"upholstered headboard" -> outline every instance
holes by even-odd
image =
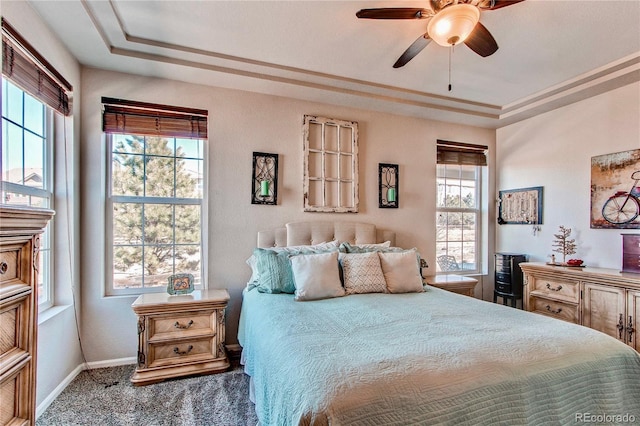
[[[345,242],[352,244],[367,244],[391,241],[391,245],[395,247],[395,232],[378,229],[372,224],[353,222],[339,222],[319,221],[317,222],[295,222],[287,223],[284,227],[258,232],[257,246],[264,248],[271,247],[316,244],[336,240],[340,243]]]

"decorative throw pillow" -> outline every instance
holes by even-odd
[[[278,252],[267,249],[255,248],[254,253],[256,261],[256,269],[259,278],[253,283],[261,293],[294,293],[295,289],[289,258],[290,253],[286,252]]]
[[[350,243],[346,242],[341,243],[339,247],[340,252],[347,253],[363,253],[383,251],[392,251],[392,252],[405,250],[398,247],[390,247],[390,241],[386,241],[386,242],[378,244],[374,244],[352,245]]]
[[[412,249],[394,253],[385,253],[381,252],[377,253],[379,256],[388,291],[391,293],[397,293],[420,292],[424,291],[423,286],[422,279],[419,273],[419,256],[416,249]]]
[[[338,247],[338,241],[335,240],[330,242],[325,242],[313,245],[307,245],[289,246],[277,247],[261,248],[261,250],[268,250],[277,253],[285,252],[289,254],[298,253],[303,251],[310,252],[321,252],[333,250]],[[257,286],[260,277],[259,275],[256,256],[254,251],[254,254],[246,260],[247,265],[251,268],[252,274],[248,282],[249,286]]]
[[[346,294],[371,293],[386,293],[387,289],[385,280],[377,252],[370,252],[368,253],[339,253],[339,259],[343,272],[343,280]]]
[[[292,255],[290,258],[293,274],[295,286],[295,299],[299,301],[306,300],[313,300],[343,296],[345,292],[340,281],[338,270],[338,251],[328,253]]]

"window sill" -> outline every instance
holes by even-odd
[[[74,307],[71,305],[56,305],[49,308],[38,314],[38,325],[40,325],[60,314],[68,309],[72,309]]]

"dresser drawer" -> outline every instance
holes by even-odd
[[[217,354],[216,341],[217,340],[213,337],[199,339],[183,340],[158,344],[150,344],[147,363],[149,368],[168,366],[174,366],[181,363],[201,362],[215,359]]]
[[[501,293],[510,294],[512,293],[512,286],[509,284],[502,283],[500,282],[496,282],[495,290]]]
[[[532,292],[563,301],[578,303],[580,292],[579,283],[576,281],[570,281],[554,279],[549,279],[542,277],[535,277],[533,283]]]
[[[23,425],[30,424],[29,420],[35,420],[31,417],[36,413],[31,413],[28,396],[31,372],[31,360],[25,359],[20,364],[15,366],[1,376],[0,377],[0,424],[4,425],[9,424]]]
[[[27,348],[28,336],[25,334],[29,331],[25,326],[29,319],[30,295],[26,293],[24,296],[1,304],[0,307],[0,366],[4,368],[21,360],[19,359],[28,356]]]
[[[18,277],[19,267],[20,249],[12,249],[14,250],[2,251],[0,253],[0,283],[6,282],[14,279]]]
[[[625,253],[623,256],[623,262],[622,271],[625,272],[640,273],[640,253],[636,254],[629,254]]]
[[[580,323],[578,306],[553,300],[541,298],[534,298],[533,311],[539,313],[566,321],[578,324]]]
[[[216,309],[187,312],[182,312],[178,314],[169,314],[149,317],[149,342],[172,339],[179,339],[200,336],[214,336],[216,333]]]

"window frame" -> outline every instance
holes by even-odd
[[[148,137],[155,137],[164,138],[175,142],[176,139],[189,139],[176,136],[144,135],[125,133],[120,134],[110,133],[104,133],[106,152],[105,158],[106,162],[105,240],[106,276],[104,291],[104,296],[117,296],[134,295],[166,292],[167,286],[136,287],[121,289],[116,289],[114,285],[114,241],[113,237],[114,225],[113,209],[115,203],[169,204],[174,205],[200,205],[200,282],[195,283],[195,289],[207,289],[207,276],[208,243],[206,238],[208,218],[208,146],[207,139],[196,139],[202,142],[202,162],[203,168],[202,179],[201,198],[185,199],[187,198],[172,197],[112,195],[112,182],[113,170],[112,165],[114,152],[113,147],[114,136],[118,135]],[[175,245],[175,237],[171,244]]]
[[[3,89],[5,82],[14,86],[21,92],[22,100],[22,125],[4,116],[4,110],[1,119],[19,127],[22,131],[21,146],[22,154],[22,169],[24,175],[25,165],[25,137],[24,133],[27,132],[38,137],[42,137],[43,143],[43,155],[42,188],[36,188],[21,184],[4,181],[4,175],[0,177],[3,192],[9,192],[30,197],[37,197],[47,201],[43,208],[54,210],[55,206],[54,155],[53,155],[55,140],[55,122],[53,109],[44,102],[31,94],[4,76],[1,77],[3,98],[8,91]],[[55,298],[54,267],[55,263],[54,259],[55,253],[53,249],[54,245],[54,217],[48,223],[40,239],[39,258],[40,263],[38,278],[43,284],[42,291],[37,292],[38,311],[42,312],[54,306]],[[43,135],[36,134],[25,127],[25,96],[29,96],[42,105],[43,109]],[[28,205],[32,205],[30,199]]]
[[[463,251],[465,242],[473,241],[474,245],[474,257],[473,262],[475,266],[473,269],[465,269],[463,259],[460,259],[459,268],[450,270],[442,270],[437,263],[436,275],[453,273],[476,274],[480,274],[484,269],[482,260],[483,234],[483,206],[485,198],[483,191],[483,166],[467,164],[436,164],[436,198],[438,195],[439,180],[447,177],[441,175],[440,170],[450,167],[462,168],[466,167],[475,169],[475,191],[474,195],[476,203],[474,208],[462,207],[440,207],[436,199],[436,236],[435,240],[436,248],[436,259],[443,254],[447,255],[450,254],[448,247],[449,240],[448,237],[443,240],[438,240],[438,218],[441,213],[452,213],[473,214],[475,217],[475,239],[471,240],[455,240],[463,245]],[[439,253],[437,247],[440,242],[444,242],[448,245],[445,253]],[[459,173],[459,180],[463,180],[462,173]]]

